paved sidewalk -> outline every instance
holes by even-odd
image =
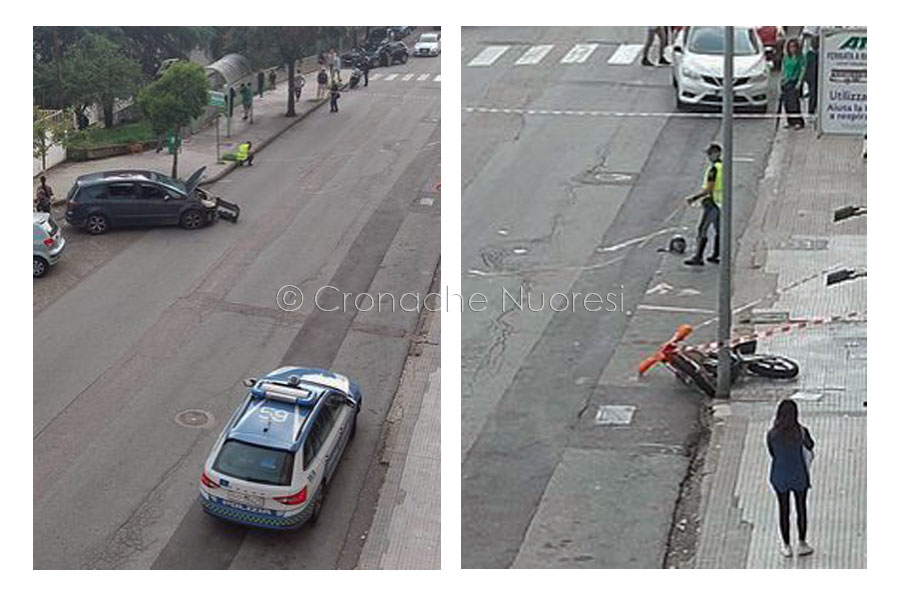
[[[778,382],[750,378],[734,389],[731,402],[713,405],[712,433],[702,470],[699,540],[691,565],[695,568],[866,568],[866,560],[866,306],[866,279],[857,279],[826,288],[823,275],[780,293],[762,309],[783,313],[779,321],[803,322],[808,319],[860,313],[844,321],[796,330],[759,341],[758,352],[782,354],[799,361],[802,371],[796,381]],[[816,138],[812,129],[800,132],[779,130],[756,209],[737,253],[735,297],[749,299],[837,267],[866,267],[866,216],[832,223],[834,209],[851,204],[866,204],[866,166],[861,158],[863,139],[843,137]],[[764,440],[779,401],[791,397],[799,404],[801,422],[809,428],[816,442],[816,458],[811,469],[812,487],[808,499],[809,541],[816,551],[811,556],[786,559],[780,555],[776,499],[767,480],[770,464]],[[792,516],[792,542],[797,543],[795,512]],[[745,325],[736,327],[742,335],[752,330]],[[756,325],[758,331],[778,326]]]
[[[226,138],[226,120],[224,116],[220,119],[220,154],[236,151],[238,144],[251,140],[255,152],[262,150],[268,143],[322,105],[328,103],[327,99],[316,101],[316,72],[304,74],[306,82],[301,99],[295,106],[296,118],[286,118],[288,84],[280,81],[275,90],[265,92],[263,97],[254,94],[253,107],[253,122],[242,120],[243,111],[238,95],[231,124],[231,136]],[[158,153],[153,150],[82,162],[67,161],[48,170],[46,174],[48,182],[53,188],[56,198],[54,205],[61,204],[76,178],[87,173],[113,169],[132,168],[150,169],[167,174],[171,172],[172,156],[166,147]],[[232,161],[216,163],[216,128],[214,123],[210,126],[197,132],[185,139],[178,160],[178,177],[185,179],[202,166],[207,166],[204,182],[211,183],[223,177],[237,166]],[[342,79],[345,83],[349,77],[349,70],[342,70]],[[39,183],[39,178],[35,178],[33,187],[36,192]]]
[[[390,431],[383,460],[389,463],[374,517],[357,565],[358,569],[440,569],[440,312],[430,312],[424,321],[422,337],[409,357],[388,419]]]

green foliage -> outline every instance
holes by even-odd
[[[145,87],[138,95],[140,107],[156,131],[166,131],[186,126],[194,119],[202,115],[208,102],[208,82],[203,68],[195,63],[179,62],[168,68],[158,80]]]
[[[73,111],[68,110],[53,118],[48,111],[42,111],[34,107],[33,112],[33,156],[42,160],[42,170],[46,170],[46,158],[50,149],[54,144],[65,147],[77,141],[81,137],[74,127],[74,118]]]
[[[202,115],[208,102],[209,85],[203,67],[193,63],[178,62],[166,69],[160,78],[143,89],[137,97],[143,113],[150,122],[154,131],[159,132],[174,131],[176,136],[176,147],[181,128],[185,127],[194,119]],[[174,152],[172,176],[177,178],[177,164],[178,152]]]
[[[115,98],[127,98],[133,95],[141,80],[140,64],[123,54],[119,46],[100,35],[87,32],[62,55],[58,63],[54,61],[49,63],[38,62],[34,67],[35,100],[45,106],[65,107],[73,105],[79,113],[91,104],[99,103],[106,109],[111,108]],[[112,125],[112,116],[110,110],[105,110],[106,125]]]
[[[135,123],[121,124],[111,128],[92,127],[83,131],[76,141],[70,142],[69,147],[84,148],[95,148],[123,144],[151,141],[155,139],[154,129],[150,121],[146,119]]]

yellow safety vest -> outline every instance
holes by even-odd
[[[238,161],[243,161],[247,159],[249,155],[249,144],[243,143],[238,146],[238,149],[236,154]]]
[[[708,167],[704,175],[703,188],[705,189],[708,180],[709,170],[714,167],[716,168],[716,176],[712,198],[716,205],[721,208],[723,200],[723,167],[720,159]]]

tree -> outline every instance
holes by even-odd
[[[41,172],[46,171],[46,158],[52,146],[57,145],[65,147],[75,138],[74,115],[71,109],[63,112],[59,117],[53,118],[49,114],[34,107],[33,112],[33,157],[41,159]]]
[[[143,89],[138,96],[139,104],[144,114],[150,121],[155,131],[160,132],[174,131],[174,151],[173,156],[172,177],[177,177],[178,157],[181,129],[189,125],[191,121],[202,115],[208,103],[209,85],[203,67],[194,63],[178,62],[166,69],[160,78]]]

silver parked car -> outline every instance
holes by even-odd
[[[55,264],[60,258],[66,243],[59,226],[48,213],[34,212],[33,217],[33,278],[43,277],[50,266]]]

